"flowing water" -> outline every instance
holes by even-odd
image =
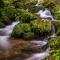
[[[41,53],[35,53],[35,54],[32,54],[32,56],[26,60],[41,60],[41,59],[44,59],[45,57],[49,56],[49,50],[50,50],[50,47],[46,49],[44,52]],[[43,10],[41,10],[36,13],[37,15],[39,15],[41,18],[43,18],[43,19],[50,19],[50,20],[54,20],[49,10],[46,9],[44,11]],[[49,36],[49,38],[52,38],[55,37],[55,27],[54,27],[54,24],[51,29],[52,29],[52,32],[51,33],[53,35]],[[37,43],[38,45],[41,43],[41,44],[46,44],[48,41],[47,39],[46,42],[43,41],[43,43],[38,41],[34,41],[34,43]],[[48,39],[48,38],[47,38]]]
[[[14,26],[19,23],[18,20],[17,22],[13,22],[12,24],[5,27],[6,28],[1,28],[0,31],[0,44],[1,48],[5,49],[9,49],[11,45],[9,39],[13,30]],[[50,48],[48,47],[44,52],[38,53],[34,53],[30,56],[32,57],[30,57],[25,60],[40,60],[48,56],[49,56],[49,52]],[[43,10],[38,11],[36,14],[38,15],[42,18],[47,18],[45,19],[50,18],[53,20],[52,16],[49,10],[46,9],[46,10],[43,11]],[[47,43],[47,39],[46,41],[32,41],[32,43],[36,43],[38,47],[39,46],[41,45],[39,44],[43,45]],[[55,34],[55,28],[56,27],[52,26],[52,35]]]
[[[32,56],[26,60],[39,60],[43,59],[48,56],[49,56],[49,52],[50,48],[47,49],[43,52],[42,53],[38,53],[32,54]]]
[[[0,31],[0,47],[4,49],[9,49],[11,46],[9,39],[13,30],[14,26],[20,22],[17,21],[15,22],[14,22],[10,25],[6,26],[5,28],[1,28]]]
[[[43,10],[41,10],[36,13],[38,15],[42,18],[54,20],[49,10],[47,9]]]

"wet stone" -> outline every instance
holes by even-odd
[[[11,42],[12,48],[11,49],[7,51],[1,50],[0,53],[0,60],[7,60],[5,59],[10,60],[24,60],[29,57],[34,53],[39,53],[45,51],[48,47],[48,43],[41,41],[34,41],[36,42],[32,41],[24,41],[20,39],[18,40],[13,40],[12,38]],[[44,43],[46,44],[43,44]]]

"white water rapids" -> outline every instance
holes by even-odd
[[[48,56],[49,56],[49,52],[50,48],[47,48],[46,51],[42,52],[43,53],[38,53],[32,54],[32,56],[26,60],[39,60],[43,59]],[[45,9],[44,11],[42,10],[38,11],[36,14],[40,16],[40,17],[44,19],[48,19],[51,18],[49,19],[54,20],[49,10]],[[47,38],[51,37],[49,38],[51,38],[55,37],[55,28],[56,27],[52,26],[52,35]],[[35,43],[37,43],[39,45],[39,41],[34,41],[36,42],[32,41]],[[48,41],[44,42],[43,40],[43,43],[40,42],[42,44],[46,44],[47,42]]]
[[[6,26],[5,28],[1,28],[0,31],[0,47],[4,49],[9,49],[11,46],[9,39],[12,32],[15,25],[19,23],[17,20],[16,22],[14,22],[10,25]]]
[[[9,39],[13,30],[14,26],[19,23],[18,20],[17,22],[13,22],[12,24],[5,27],[6,28],[1,28],[0,31],[0,47],[2,47],[4,49],[9,49],[11,45]],[[48,56],[49,54],[49,52],[50,48],[47,48],[46,51],[45,51],[41,53],[37,53],[31,54],[33,55],[25,60],[40,60]],[[45,11],[41,10],[36,13],[36,14],[40,16],[42,18],[48,18],[48,17],[52,19],[53,20],[52,16],[49,10],[43,10]],[[36,41],[33,42],[38,44],[36,45],[38,45],[42,42]],[[55,34],[55,28],[53,26],[52,29],[53,31],[54,29],[53,34]],[[43,44],[46,44],[48,42],[43,41],[42,45]]]
[[[32,54],[32,56],[26,60],[39,60],[43,59],[48,56],[49,56],[49,52],[50,48],[47,48],[49,49],[45,49],[47,50],[41,53],[38,53]]]

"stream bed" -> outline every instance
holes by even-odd
[[[30,41],[30,46],[28,43],[27,47],[24,48],[23,51],[24,52],[27,53],[28,52],[28,56],[30,54],[30,56],[23,60],[39,60],[43,59],[48,56],[49,56],[49,52],[50,48],[48,45],[48,40],[45,40],[41,41],[37,40],[35,41]],[[19,23],[18,20],[17,22],[13,22],[12,24],[5,27],[6,28],[1,28],[0,31],[0,47],[3,49],[7,50],[11,48],[11,44],[10,40],[11,34],[15,25]],[[47,18],[48,20],[48,18],[53,20],[52,16],[50,12],[50,11],[47,10],[43,11],[42,10],[36,13],[36,14],[40,16],[41,18],[45,18],[46,19]],[[53,25],[52,28],[52,37],[55,33],[55,29]],[[15,58],[10,60],[21,60],[19,55],[19,57],[18,58],[18,56]],[[31,52],[31,54],[29,53]],[[21,44],[21,43],[20,42],[20,44]],[[22,47],[22,46],[21,45],[21,47]],[[45,48],[44,49],[44,47],[45,47]],[[35,50],[35,48],[36,48],[36,49]],[[40,50],[41,50],[41,51],[40,52]],[[12,55],[12,57],[13,57],[13,56]],[[27,51],[27,52],[26,52],[26,51]]]

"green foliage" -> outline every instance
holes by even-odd
[[[25,23],[18,23],[20,24],[16,25],[13,31],[12,36],[25,39],[29,39],[33,38],[34,34],[31,32],[31,28],[29,24]]]
[[[28,8],[29,12],[35,13],[41,10],[44,10],[45,9],[44,6],[33,6]]]
[[[7,6],[9,7],[5,7],[3,12],[4,12],[5,17],[6,16],[11,20],[15,20],[17,11],[16,10],[13,6]]]
[[[57,49],[55,56],[55,60],[60,60],[60,48],[58,51]]]
[[[26,10],[21,9],[17,9],[17,18],[24,23],[30,23],[30,21],[37,19],[37,16],[31,13],[24,11]]]
[[[58,37],[59,35],[60,37],[60,29],[59,30],[58,29],[56,33]]]
[[[38,20],[34,20],[33,22],[32,20],[30,24],[26,23],[19,23],[18,26],[17,24],[13,30],[12,36],[21,38],[28,39],[38,38],[42,36],[45,36],[50,35],[51,27],[51,22],[47,21]]]
[[[13,0],[4,0],[4,3],[5,5],[9,5],[13,3]]]
[[[16,16],[16,9],[13,9],[15,8],[8,6],[10,7],[1,8],[0,11],[0,22],[1,22],[5,25],[9,24],[10,23],[12,22],[10,21],[15,21],[16,19],[15,20]]]
[[[60,36],[60,22],[54,22],[55,27],[56,31],[56,35],[59,36]]]
[[[37,1],[33,2],[32,2],[25,5],[25,9],[28,9],[29,12],[35,13],[39,11],[40,10],[44,10],[45,9],[44,6],[40,5],[42,6],[35,6],[37,3]]]
[[[37,19],[37,16],[34,15],[30,13],[27,13],[23,14],[23,15],[19,17],[20,21],[22,20],[22,22],[26,23],[30,23],[30,21]]]
[[[0,23],[0,28],[6,27],[5,26],[1,21]]]
[[[54,60],[60,60],[60,49],[56,50],[51,50],[50,53],[54,58]]]
[[[53,15],[54,19],[59,20],[60,20],[60,13],[54,13]]]
[[[13,0],[13,4],[15,7],[16,8],[21,8],[26,9],[27,4],[29,4],[33,2],[34,4],[36,0],[27,0],[29,1],[25,0]]]
[[[25,32],[23,36],[24,39],[33,39],[34,37],[34,32]]]
[[[0,0],[0,8],[3,8],[4,7],[4,3],[3,0]]]
[[[9,18],[7,16],[3,16],[0,18],[0,22],[1,22],[6,25],[10,22]]]
[[[59,21],[56,21],[52,23],[56,26],[55,27],[56,33],[58,29],[59,31],[60,29],[60,22]]]
[[[56,14],[60,13],[60,3],[58,2],[59,3],[56,2],[54,9],[54,13],[58,13]]]
[[[50,47],[56,49],[58,49],[60,45],[60,36],[58,36],[58,37],[50,39],[49,42]]]
[[[35,35],[39,36],[37,35],[41,36],[39,35],[44,36],[50,35],[51,29],[51,22],[44,20],[35,20],[31,22],[32,29],[36,34]]]

